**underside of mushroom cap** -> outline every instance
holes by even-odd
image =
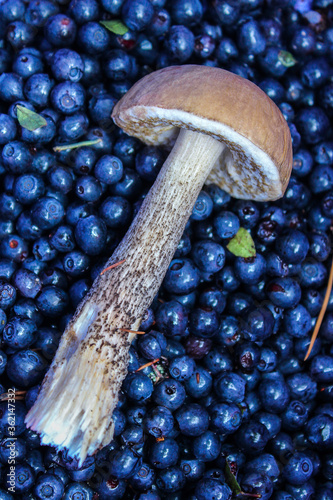
[[[139,80],[116,105],[112,114],[115,123],[128,134],[138,138],[147,144],[171,148],[181,127],[207,134],[226,144],[226,148],[207,179],[208,182],[214,182],[235,197],[263,201],[277,199],[283,195],[289,179],[292,166],[292,144],[288,125],[279,109],[269,97],[253,83],[239,76],[219,68],[191,65],[167,67],[152,73]]]

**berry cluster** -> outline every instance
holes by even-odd
[[[330,122],[333,116],[333,0],[0,0],[0,373],[2,377],[0,411],[0,500],[111,500],[227,500],[233,498],[271,500],[333,500],[333,297],[331,293],[319,337],[306,363],[304,359],[324,298],[330,268],[333,209],[333,136]],[[278,105],[290,127],[294,156],[293,171],[285,196],[272,204],[235,200],[215,185],[206,185],[200,194],[159,293],[142,321],[140,332],[130,350],[129,368],[114,415],[115,439],[81,466],[63,450],[40,446],[39,436],[24,426],[25,416],[36,400],[40,384],[55,354],[62,331],[125,233],[167,156],[162,149],[146,146],[115,127],[110,117],[114,105],[139,78],[159,68],[188,63],[221,67],[253,81]],[[255,257],[237,257],[226,247],[242,227],[255,240]]]

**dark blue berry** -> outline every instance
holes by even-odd
[[[243,401],[245,394],[245,380],[241,376],[231,372],[221,372],[215,379],[214,384],[214,388],[217,396],[222,402],[231,403],[240,403]]]
[[[122,7],[122,17],[127,27],[131,30],[136,31],[140,31],[146,28],[150,23],[153,17],[154,12],[154,8],[149,0],[125,0],[125,1]]]
[[[0,145],[6,144],[6,143],[15,139],[16,134],[17,130],[15,121],[12,117],[7,115],[7,114],[0,113]]]
[[[11,141],[6,144],[3,149],[1,154],[3,163],[7,171],[14,174],[22,174],[26,172],[29,168],[31,164],[32,160],[32,156],[28,145],[21,141]]]
[[[103,26],[96,22],[91,21],[83,24],[80,28],[78,32],[78,44],[81,49],[88,54],[96,54],[105,52],[109,48],[110,42],[110,34]]]
[[[156,403],[160,405],[164,406],[173,411],[182,406],[184,402],[185,398],[185,390],[182,384],[176,380],[170,379],[166,379],[155,386],[153,394],[153,398]]]
[[[38,353],[31,350],[21,350],[10,357],[7,364],[7,374],[10,380],[15,384],[17,384],[22,387],[30,387],[40,382],[44,375],[47,367],[46,361]]]
[[[149,377],[144,374],[140,372],[132,373],[128,374],[124,382],[123,387],[125,392],[128,397],[136,401],[144,401],[150,397],[153,391],[153,385]]]
[[[155,468],[160,469],[165,469],[171,466],[176,465],[179,457],[179,447],[177,443],[174,439],[169,438],[165,438],[164,440],[153,443],[150,449],[149,458],[151,463]]]
[[[187,61],[191,56],[194,49],[194,35],[189,29],[182,25],[173,25],[170,29],[167,37],[165,41],[165,47],[167,54],[174,63],[181,64]]]
[[[75,39],[77,29],[74,20],[67,16],[63,14],[56,14],[49,17],[44,27],[44,35],[48,42],[57,47],[63,47],[71,45]]]
[[[296,306],[300,300],[301,296],[301,289],[297,281],[290,277],[284,277],[280,278],[277,278],[269,283],[266,288],[269,299],[277,306],[285,308],[291,308]]]
[[[240,426],[242,422],[242,414],[240,408],[236,404],[228,403],[217,403],[209,407],[210,416],[211,420],[211,428],[215,431],[221,433],[222,435],[227,434],[233,434]]]
[[[75,238],[79,246],[86,254],[91,255],[97,255],[101,253],[104,249],[106,241],[106,226],[103,220],[96,216],[91,215],[91,216],[84,218],[80,219],[77,224],[75,228]]]

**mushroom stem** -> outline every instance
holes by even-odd
[[[187,130],[181,130],[175,145],[128,231],[108,262],[107,267],[125,258],[122,264],[100,275],[95,281],[91,289],[79,306],[63,335],[55,357],[44,380],[36,402],[27,415],[26,425],[41,434],[42,443],[62,448],[67,448],[70,456],[76,456],[81,464],[86,457],[110,442],[113,436],[112,413],[118,401],[118,392],[127,373],[128,353],[134,334],[121,331],[124,327],[137,331],[144,313],[150,305],[158,291],[185,227],[199,193],[211,169],[225,146],[210,136]]]

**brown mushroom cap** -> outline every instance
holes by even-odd
[[[261,201],[277,199],[283,195],[290,177],[292,165],[292,146],[289,128],[280,110],[268,96],[253,83],[237,75],[219,68],[193,65],[166,67],[146,76],[136,83],[116,105],[112,114],[115,123],[128,134],[138,138],[148,145],[172,146],[178,134],[179,128],[185,128],[207,134],[226,144],[226,148],[208,178],[208,182],[214,182],[235,197]]]

